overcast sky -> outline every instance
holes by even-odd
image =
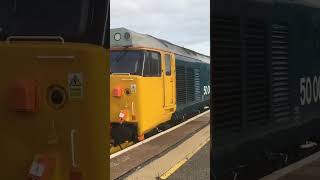
[[[115,28],[124,27],[139,33],[149,34],[159,38],[206,55],[210,55],[210,0],[111,0],[110,23],[111,28]]]

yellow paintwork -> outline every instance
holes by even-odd
[[[175,78],[175,60],[174,62],[175,57],[174,54],[167,53],[163,53],[163,57],[165,57],[165,55],[169,55],[171,60],[171,73],[170,75],[166,75],[165,70],[165,66],[163,62],[164,68],[163,66],[164,73],[163,74],[164,79],[165,103],[165,107],[166,109],[170,108],[169,109],[174,105],[176,104],[176,96],[175,92],[176,86],[175,88],[176,83]],[[164,62],[166,61],[162,61]]]
[[[161,77],[144,77],[135,75],[121,74],[110,74],[110,122],[119,122],[119,114],[121,110],[126,110],[129,112],[128,117],[126,120],[127,123],[136,123],[138,128],[138,134],[139,136],[143,135],[156,127],[162,123],[166,122],[171,119],[172,115],[176,110],[176,93],[175,82],[176,80],[175,75],[174,56],[172,53],[166,52],[160,50],[145,48],[129,48],[126,50],[140,50],[144,49],[146,50],[157,51],[161,53],[162,61],[162,70],[166,69],[165,68],[165,64],[164,53],[169,53],[172,58],[172,77],[164,80],[165,71],[163,71]],[[131,89],[131,85],[136,85],[136,92],[129,95],[124,94],[120,97],[113,97],[112,93],[113,89],[120,86],[123,90],[127,89]],[[165,92],[166,94],[167,98],[171,96],[173,98],[169,98],[171,103],[165,105]],[[172,88],[166,91],[165,86],[171,86]],[[166,82],[170,80],[170,83]]]
[[[49,153],[56,158],[54,173],[50,180],[69,180],[69,174],[72,166],[71,157],[71,140],[70,134],[73,128],[77,131],[74,138],[75,144],[75,162],[79,165],[79,169],[83,175],[83,180],[96,180],[109,178],[108,138],[109,134],[109,123],[107,122],[108,96],[107,86],[108,78],[106,74],[109,70],[107,62],[109,57],[107,50],[101,47],[87,44],[67,43],[63,44],[44,42],[25,42],[21,43],[17,42],[11,43],[0,42],[0,58],[1,56],[0,77],[0,135],[1,149],[0,147],[1,170],[0,179],[17,180],[27,179],[27,175],[34,157],[37,153]],[[38,112],[34,113],[13,112],[8,109],[8,89],[10,84],[17,80],[37,80],[40,85],[40,107]],[[47,100],[47,88],[54,84],[60,85],[67,89],[68,85],[68,73],[76,73],[82,71],[84,80],[83,89],[83,98],[75,100],[69,98],[63,108],[59,110],[55,110],[48,105]]]

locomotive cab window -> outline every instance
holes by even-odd
[[[143,76],[148,77],[160,77],[161,75],[161,56],[159,52],[147,51],[145,53],[145,58],[144,67]]]
[[[143,76],[148,77],[160,77],[161,75],[161,56],[159,52],[148,51],[138,50],[124,50],[122,51],[111,51],[110,64],[110,73],[113,74],[119,73],[126,74]]]
[[[166,70],[165,68],[166,72],[166,75],[169,76],[171,75],[171,60],[170,55],[166,54],[168,55],[165,55],[165,64]]]
[[[144,58],[144,52],[142,51],[113,51],[111,52],[110,61],[110,73],[128,73],[132,75],[142,75],[142,69]]]

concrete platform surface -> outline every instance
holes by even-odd
[[[202,147],[209,142],[210,138],[210,125],[208,125],[202,129],[191,137],[167,153],[149,163],[140,169],[136,171],[125,179],[132,180],[143,180],[162,179],[164,174],[169,174],[165,175],[165,179],[175,171],[179,166],[181,162],[185,162],[191,158],[190,154],[193,154],[199,150],[199,147]]]
[[[173,130],[147,142],[142,144],[119,155],[110,159],[110,179],[122,179],[127,177],[134,172],[142,172],[137,170],[152,161],[168,151],[192,136],[195,132],[196,133],[208,125],[210,121],[210,111],[207,111],[199,116],[195,117],[195,119],[189,122],[178,128]],[[210,130],[208,133],[208,137],[210,137]],[[157,172],[161,174],[162,170]],[[141,179],[142,177],[138,178]]]
[[[203,147],[192,157],[183,165],[175,172],[170,176],[166,179],[171,180],[209,180],[210,178],[210,142],[209,142]]]

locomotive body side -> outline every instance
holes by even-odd
[[[313,8],[302,6],[297,6],[291,10],[292,16],[288,18],[291,31],[290,38],[290,54],[289,58],[291,59],[289,66],[290,71],[289,73],[290,81],[291,97],[292,118],[297,121],[303,124],[320,118],[319,104],[320,100],[320,76],[320,65],[319,61],[320,55],[320,15],[319,8]]]
[[[210,64],[206,63],[205,62],[176,54],[176,76],[177,105],[177,111],[175,115],[180,118],[186,115],[196,113],[203,110],[206,106],[210,107]]]
[[[213,128],[215,143],[213,151],[213,172],[220,177],[230,173],[228,169],[239,167],[241,162],[253,162],[264,158],[274,152],[282,152],[285,148],[299,145],[310,138],[319,136],[320,124],[318,120],[320,116],[319,111],[319,92],[318,88],[319,76],[319,33],[320,18],[319,7],[312,7],[301,5],[297,0],[295,4],[287,3],[262,2],[250,0],[241,2],[232,0],[228,1],[215,1],[213,28],[213,76],[215,80],[213,98],[215,109],[213,113]],[[228,9],[225,3],[229,4]]]

